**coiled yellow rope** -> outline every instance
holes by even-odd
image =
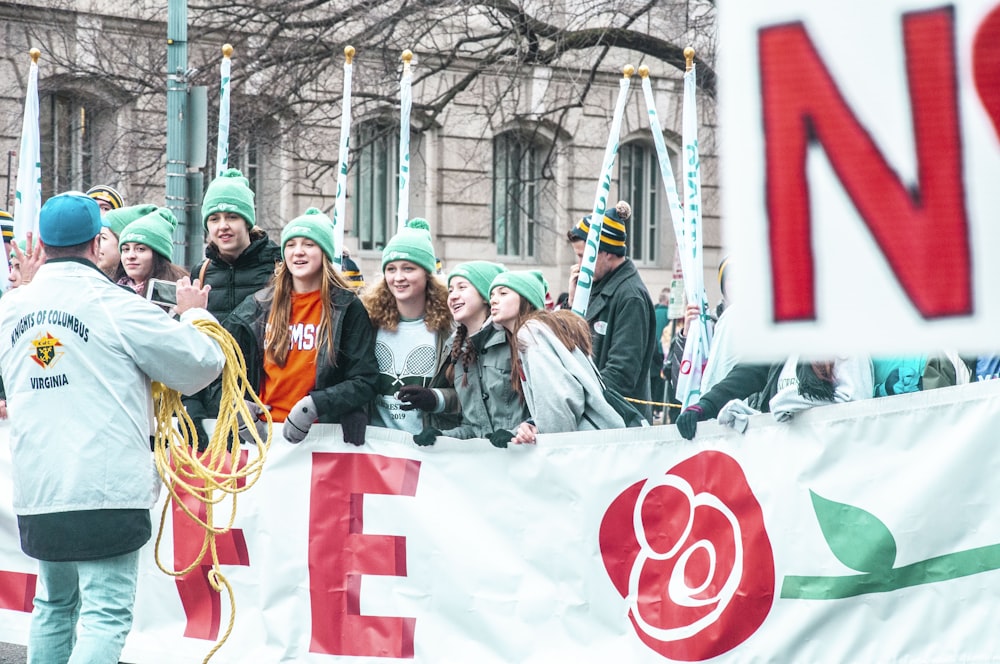
[[[214,538],[230,531],[236,518],[237,494],[250,489],[260,477],[272,437],[272,423],[270,415],[247,380],[246,365],[242,352],[231,335],[215,321],[199,320],[193,323],[198,329],[218,342],[227,360],[222,372],[222,389],[218,419],[207,448],[201,454],[197,450],[197,434],[177,392],[155,381],[152,387],[156,423],[154,453],[157,470],[171,497],[164,505],[155,546],[156,563],[164,573],[177,577],[186,575],[200,565],[206,553],[210,553],[212,565],[207,577],[213,589],[221,593],[224,586],[229,597],[230,611],[228,628],[203,661],[208,662],[227,640],[233,629],[235,618],[235,602],[231,586],[221,572]],[[160,546],[167,514],[172,502],[177,505],[204,530],[204,540],[200,552],[186,569],[175,571],[164,566],[160,559]],[[239,435],[240,421],[249,422],[255,420],[243,399],[252,400],[264,411],[267,421],[267,437],[262,441],[252,423],[247,429],[252,437],[258,453],[240,468],[241,449]],[[214,506],[231,497],[231,507],[228,524],[221,528],[214,525]],[[201,519],[182,500],[180,494],[190,494],[205,506],[205,518]]]

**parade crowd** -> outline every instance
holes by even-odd
[[[257,226],[253,192],[240,171],[230,170],[213,180],[205,192],[202,215],[207,241],[204,259],[188,270],[171,262],[176,219],[168,209],[151,205],[125,206],[121,194],[106,186],[54,196],[42,206],[38,238],[14,243],[10,215],[1,213],[12,290],[0,298],[0,369],[5,385],[0,417],[10,419],[15,503],[23,551],[42,562],[29,648],[33,661],[116,661],[131,623],[137,551],[150,537],[149,509],[157,496],[149,475],[149,380],[157,380],[182,392],[202,450],[209,443],[203,422],[218,417],[222,355],[217,343],[195,330],[193,320],[215,320],[231,333],[245,357],[249,381],[288,443],[301,443],[315,423],[340,423],[345,443],[363,446],[368,425],[409,432],[418,446],[433,445],[438,437],[485,438],[498,448],[535,443],[538,434],[619,428],[650,423],[675,423],[683,438],[694,438],[698,422],[713,419],[743,432],[753,414],[769,411],[779,422],[811,407],[997,378],[1000,355],[966,359],[946,350],[903,358],[837,357],[811,362],[793,356],[774,364],[745,363],[734,353],[728,283],[739,275],[726,259],[718,268],[722,297],[697,402],[682,411],[675,398],[687,328],[703,314],[694,307],[668,307],[669,288],[654,303],[627,251],[630,206],[623,200],[604,214],[585,318],[570,310],[581,266],[571,268],[566,291],[556,300],[539,270],[510,270],[495,261],[469,261],[441,270],[427,220],[413,219],[383,247],[380,278],[370,283],[347,254],[336,255],[332,221],[313,207],[283,226],[278,244]],[[255,421],[241,422],[240,435],[247,443],[266,432],[265,412],[248,400]],[[592,220],[587,216],[568,229],[567,238],[581,262]],[[174,302],[149,297],[158,279],[176,284]],[[72,628],[79,614],[90,649],[83,655]],[[51,366],[66,368],[41,380],[34,374]],[[66,335],[54,341],[42,318]],[[48,419],[50,431],[22,423]],[[95,457],[82,460],[79,451],[92,445]],[[63,473],[56,482],[47,469]]]

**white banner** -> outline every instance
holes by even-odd
[[[299,447],[276,441],[259,484],[240,497],[235,534],[219,544],[224,572],[236,591],[236,629],[212,662],[384,662],[395,658],[427,662],[601,662],[657,663],[679,661],[988,661],[1000,651],[994,611],[1000,596],[1000,458],[995,449],[1000,420],[1000,380],[940,390],[818,408],[779,425],[768,415],[756,416],[744,436],[703,422],[694,441],[682,441],[671,427],[539,436],[539,445],[498,451],[486,442],[441,440],[431,448],[416,448],[405,434],[372,428],[362,449],[343,444],[336,425],[318,425]],[[179,584],[155,568],[150,543],[143,553],[135,625],[122,658],[145,663],[200,662],[228,621],[228,602],[210,591],[200,572]],[[7,424],[0,434],[0,640],[26,643],[35,563],[19,553],[10,502]],[[200,535],[185,518],[168,518],[161,558],[185,565]]]
[[[896,355],[948,348],[974,354],[996,349],[995,331],[1000,327],[1000,264],[992,255],[1000,242],[998,173],[1000,168],[1000,9],[995,0],[961,0],[946,4],[929,0],[888,0],[883,2],[805,3],[792,0],[724,1],[719,8],[721,146],[724,240],[739,272],[731,287],[741,303],[738,343],[747,357],[775,359],[794,352],[826,358],[859,351]]]

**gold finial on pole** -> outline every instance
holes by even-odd
[[[349,45],[344,48],[344,53],[347,65],[351,65],[356,51],[354,47]]]
[[[630,79],[635,72],[634,66],[630,64],[626,64],[623,68],[623,78]]]
[[[31,48],[29,51],[29,55],[33,63],[37,64],[41,54],[40,50],[36,48]]]
[[[408,49],[402,52],[401,59],[405,66],[410,64],[413,57],[413,53]]]
[[[693,67],[694,60],[695,56],[695,50],[691,47],[686,47],[683,52],[685,58],[686,64],[686,71],[690,71]]]
[[[222,51],[224,58],[230,58],[234,50],[233,46],[229,43],[223,44]]]
[[[649,74],[649,69],[647,65],[644,64],[639,67],[638,72],[641,78],[644,79],[648,78]]]

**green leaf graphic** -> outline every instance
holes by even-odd
[[[895,561],[896,545],[891,532],[881,521],[869,512],[853,506],[828,500],[810,491],[815,513],[824,536],[832,552],[845,565],[859,572],[872,573],[885,572],[892,569]]]

